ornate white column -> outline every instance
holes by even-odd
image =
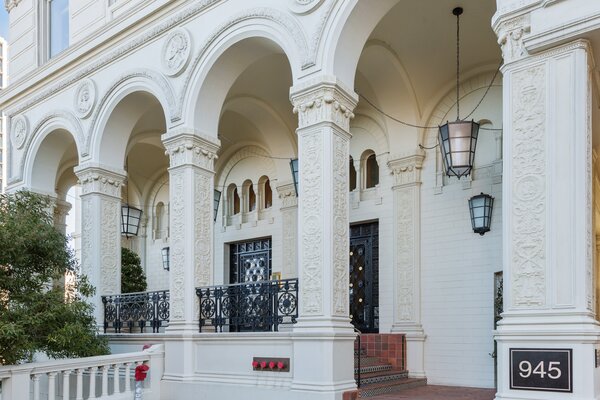
[[[298,265],[299,287],[299,320],[294,329],[295,370],[292,387],[295,391],[302,391],[303,398],[339,398],[341,392],[355,387],[353,375],[353,349],[354,335],[349,316],[349,288],[348,265],[349,231],[348,167],[349,153],[349,122],[358,97],[331,77],[322,78],[293,87],[291,97],[299,122],[297,133],[299,138],[299,186],[298,227],[299,249]]]
[[[600,330],[594,317],[592,201],[591,74],[592,58],[590,44],[582,39],[529,55],[523,40],[529,29],[529,18],[526,14],[497,24],[496,28],[504,56],[503,78],[503,152],[504,156],[503,185],[503,228],[504,314],[497,331],[498,353],[498,399],[554,398],[569,399],[596,399],[600,395],[594,355],[600,336]],[[544,350],[552,347],[572,351],[572,391],[545,397],[545,393],[511,389],[510,350],[520,348]]]
[[[96,292],[92,299],[95,307],[96,320],[100,327],[103,323],[103,307],[101,301],[101,295],[117,294],[121,291],[120,271],[121,243],[121,187],[125,178],[125,172],[96,164],[89,163],[78,166],[75,171],[81,185],[82,221],[81,269],[83,274],[87,276],[91,284],[96,288]]]
[[[298,201],[293,184],[290,184],[277,187],[277,189],[281,203],[280,209],[282,222],[282,279],[298,278],[297,261],[297,250],[298,246],[297,233],[297,226],[298,216],[297,207]]]
[[[421,170],[425,154],[421,149],[417,154],[388,161],[388,165],[394,177],[393,195],[394,211],[394,308],[392,331],[406,334],[407,344],[407,367],[411,375],[417,377],[425,377],[424,364],[424,346],[425,336],[421,322],[421,294],[420,243],[420,212]]]
[[[60,199],[56,199],[54,203],[54,210],[53,214],[54,220],[54,225],[60,233],[66,234],[66,218],[70,211],[72,207],[71,203]]]
[[[163,143],[170,158],[169,179],[170,201],[170,319],[167,331],[170,335],[166,342],[165,379],[178,382],[193,374],[195,368],[194,357],[196,352],[191,340],[192,335],[199,332],[199,307],[195,288],[212,284],[213,252],[213,231],[214,163],[219,144],[217,139],[200,134],[189,128],[181,128],[169,132],[162,136]]]

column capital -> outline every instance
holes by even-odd
[[[179,128],[162,135],[162,141],[166,149],[165,154],[170,157],[170,167],[173,168],[185,165],[194,165],[212,172],[214,171],[214,162],[217,158],[217,152],[220,147],[220,141],[216,138],[188,128]]]
[[[94,193],[104,194],[112,197],[121,198],[121,187],[122,187],[126,177],[126,173],[124,170],[120,170],[99,164],[91,163],[88,163],[77,166],[74,171],[82,188],[82,195]]]
[[[296,195],[295,188],[293,183],[280,186],[279,185],[276,189],[278,193],[279,197],[281,201],[281,209],[291,208],[292,207],[296,207],[298,203],[298,199]]]
[[[425,156],[425,152],[419,149],[416,154],[409,155],[405,156],[395,157],[388,162],[387,165],[394,177],[394,188],[408,185],[413,185],[421,182],[421,170]]]
[[[329,122],[337,125],[347,133],[349,130],[349,122],[354,116],[353,111],[358,102],[358,96],[351,90],[347,88],[334,77],[324,76],[298,84],[290,89],[290,99],[294,107],[293,112],[298,115],[299,124],[299,128],[305,128],[323,122]]]
[[[527,51],[524,46],[523,40],[525,35],[530,33],[531,26],[529,13],[521,14],[508,19],[500,19],[494,28],[498,37],[498,43],[501,47],[505,65],[511,62],[515,61],[528,55]]]

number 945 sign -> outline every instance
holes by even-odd
[[[572,349],[509,349],[510,353],[510,389],[525,390],[553,391],[554,392],[572,392]]]

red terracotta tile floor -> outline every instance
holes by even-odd
[[[369,398],[373,400],[494,400],[496,389],[487,389],[460,387],[442,386],[429,385],[403,390],[399,392],[376,396]]]

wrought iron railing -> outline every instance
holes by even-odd
[[[104,332],[111,330],[115,333],[122,333],[125,331],[132,333],[138,331],[143,334],[147,328],[152,328],[152,333],[158,333],[161,327],[168,327],[169,317],[170,297],[168,289],[163,291],[145,292],[102,296],[102,302],[104,306]]]
[[[357,389],[361,387],[361,358],[363,354],[361,339],[361,331],[354,327],[354,330],[357,335],[355,339],[354,346],[354,372],[355,380],[357,385]]]
[[[278,331],[280,325],[294,324],[297,320],[298,314],[298,279],[288,279],[284,280],[262,281],[247,283],[197,288],[196,293],[199,299],[200,309],[199,318],[200,332],[205,328],[214,328],[214,332],[223,332],[224,328],[228,332],[257,331]]]

